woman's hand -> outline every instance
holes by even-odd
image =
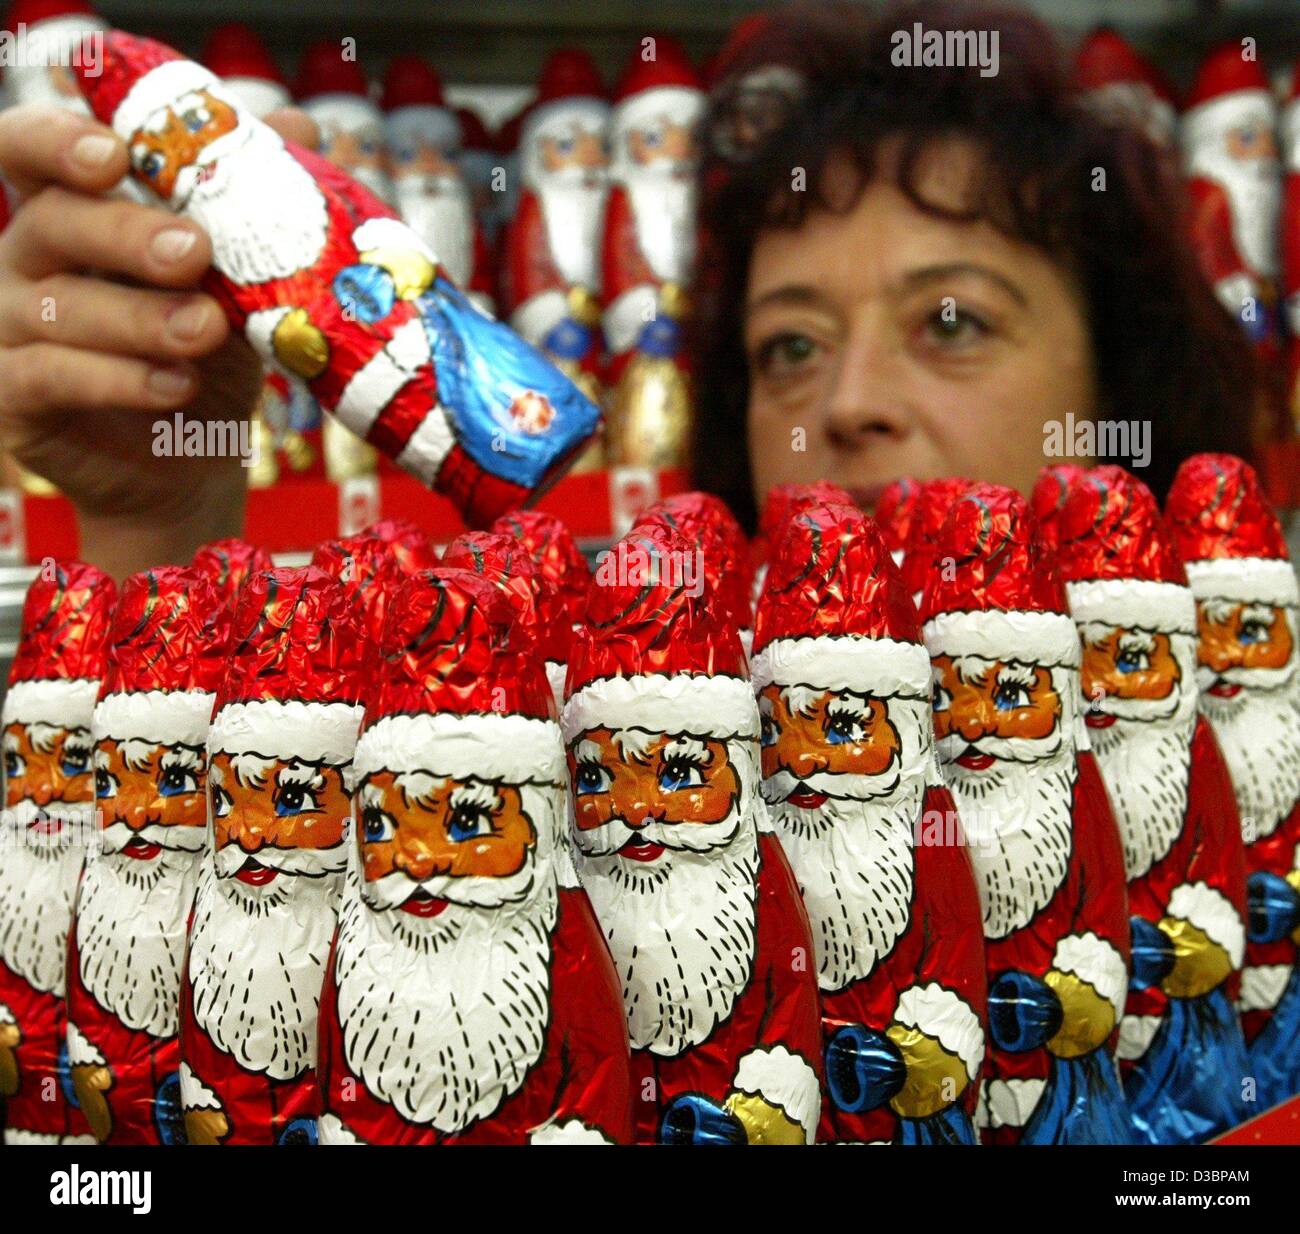
[[[242,338],[231,335],[222,310],[212,297],[196,289],[211,260],[211,245],[201,227],[164,210],[104,196],[128,171],[127,147],[110,129],[84,116],[48,107],[26,106],[0,112],[0,172],[22,201],[0,239],[0,440],[21,465],[56,484],[79,511],[83,558],[118,576],[159,563],[187,561],[199,542],[240,531],[246,480],[240,457],[155,457],[153,425],[181,411],[188,420],[243,420],[256,402],[261,383],[261,365]],[[314,126],[300,113],[281,113],[269,121],[286,137],[314,145]]]

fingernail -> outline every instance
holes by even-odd
[[[192,340],[201,334],[209,318],[210,308],[205,302],[190,302],[172,312],[167,321],[167,328],[170,335],[177,339],[185,341]]]
[[[197,239],[196,233],[190,230],[176,228],[162,231],[155,236],[151,243],[152,254],[157,260],[169,263],[179,261],[192,249]]]
[[[152,393],[163,399],[173,399],[187,393],[192,385],[192,378],[187,370],[175,368],[158,368],[151,371],[148,377],[148,385]]]
[[[105,134],[88,134],[78,139],[73,145],[70,152],[74,161],[88,168],[98,168],[107,163],[114,153],[117,146],[115,139]]]

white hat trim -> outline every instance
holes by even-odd
[[[1293,565],[1286,559],[1249,557],[1245,558],[1220,558],[1186,562],[1185,567],[1192,590],[1197,599],[1217,598],[1244,603],[1256,603],[1289,606],[1300,604],[1300,588]]]
[[[753,657],[752,672],[755,691],[775,682],[778,686],[807,685],[830,690],[848,690],[886,697],[898,695],[929,698],[931,690],[931,666],[928,652],[922,644],[891,639],[849,635],[774,639]]]
[[[611,115],[611,129],[617,136],[653,118],[665,115],[678,124],[691,125],[697,122],[704,110],[705,94],[696,88],[684,86],[654,86],[628,97],[615,106]]]
[[[357,743],[353,767],[358,777],[378,771],[401,773],[421,771],[458,780],[476,779],[513,784],[527,783],[548,785],[565,784],[565,753],[558,725],[553,721],[511,714],[461,714],[445,713],[387,714],[368,726]]]
[[[1058,941],[1051,967],[1060,972],[1075,975],[1093,987],[1099,995],[1111,1004],[1118,1024],[1126,1000],[1127,972],[1123,955],[1109,942],[1090,931],[1082,934],[1070,935]]]
[[[1099,623],[1105,625],[1171,633],[1176,632],[1195,634],[1197,630],[1195,599],[1187,586],[1170,582],[1132,579],[1100,579],[1066,583],[1066,588],[1072,615],[1077,624]]]
[[[301,107],[315,120],[344,128],[357,127],[367,124],[377,124],[382,128],[384,117],[376,103],[366,96],[345,92],[328,92],[313,96],[303,101]]]
[[[1227,952],[1234,968],[1240,967],[1244,956],[1245,932],[1242,920],[1236,908],[1221,892],[1202,881],[1178,885],[1170,898],[1166,911],[1168,916],[1184,920],[1199,929]]]
[[[603,129],[608,123],[611,109],[608,103],[598,97],[574,95],[553,99],[534,108],[526,117],[521,127],[520,138],[520,148],[525,147],[535,140],[549,125],[562,118],[577,120],[584,123],[584,127]]]
[[[893,1019],[905,1027],[914,1028],[939,1041],[943,1048],[961,1060],[972,1082],[978,1076],[985,1050],[984,1034],[978,1018],[972,1008],[953,991],[934,982],[908,988],[900,995]]]
[[[211,720],[208,738],[208,753],[251,754],[284,760],[291,759],[341,766],[351,762],[363,713],[361,706],[342,702],[310,703],[299,700],[252,700],[221,705]]]
[[[757,1096],[769,1104],[782,1110],[790,1119],[803,1127],[806,1144],[814,1141],[820,1111],[821,1095],[816,1072],[807,1060],[782,1045],[753,1049],[741,1057],[732,1085],[733,1089],[744,1094]]]
[[[1181,145],[1189,159],[1193,160],[1199,148],[1208,143],[1212,143],[1227,122],[1237,123],[1253,116],[1272,129],[1276,121],[1276,104],[1270,92],[1261,88],[1247,88],[1211,97],[1194,106],[1184,113],[1180,128]]]
[[[118,740],[137,739],[160,745],[176,744],[203,745],[215,700],[215,693],[199,690],[119,692],[106,695],[96,704],[92,724],[96,740],[103,738]]]
[[[39,679],[11,683],[6,691],[3,707],[3,723],[44,723],[68,728],[89,726],[100,682],[94,679]]]
[[[924,624],[923,637],[931,655],[971,656],[992,661],[1005,660],[1049,666],[1077,667],[1080,662],[1079,638],[1073,619],[1063,614],[1035,611],[974,610],[940,613]]]
[[[758,709],[749,678],[682,673],[653,674],[597,679],[582,688],[565,702],[562,725],[566,743],[582,732],[595,728],[627,729],[636,728],[655,733],[687,733],[725,739],[737,737],[757,738],[760,728]]]
[[[190,90],[217,88],[216,92],[223,100],[234,101],[231,90],[222,88],[221,79],[202,66],[192,61],[183,59],[161,63],[137,80],[120,103],[112,119],[113,129],[126,141],[158,110],[168,106]]]

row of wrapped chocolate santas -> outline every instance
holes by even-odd
[[[1038,520],[1008,491],[969,485],[940,528],[924,600],[925,634],[875,527],[825,486],[787,498],[757,618],[753,682],[737,635],[746,573],[737,530],[715,502],[692,494],[659,507],[602,563],[571,649],[565,636],[582,590],[579,557],[539,514],[455,544],[437,570],[393,586],[428,560],[417,539],[371,536],[317,555],[361,604],[346,605],[321,575],[260,574],[245,591],[209,740],[213,855],[205,859],[183,982],[173,916],[170,970],[184,990],[180,1055],[117,1065],[88,1005],[137,1029],[150,995],[111,959],[114,947],[79,907],[73,938],[70,1092],[99,1134],[179,1136],[232,1141],[322,1138],[378,1140],[628,1138],[695,1141],[793,1141],[820,1138],[972,1141],[972,1118],[992,1141],[1200,1140],[1293,1090],[1295,884],[1293,818],[1265,817],[1250,845],[1252,910],[1246,980],[1250,1058],[1233,1009],[1244,938],[1242,850],[1230,789],[1207,725],[1196,720],[1190,603],[1150,495],[1121,471],[1044,477]],[[1185,467],[1171,505],[1196,570],[1253,630],[1267,599],[1281,663],[1264,663],[1258,637],[1201,652],[1220,678],[1207,699],[1257,695],[1280,707],[1270,781],[1239,776],[1237,787],[1294,806],[1293,581],[1250,473],[1234,460],[1200,459]],[[162,835],[124,844],[126,880],[93,919],[118,922],[118,947],[138,948],[140,869],[168,851]],[[34,1021],[7,1056],[12,1137],[76,1129],[21,1125],[25,1070],[40,1073]],[[107,763],[102,786],[106,842],[129,767]],[[1080,690],[1078,640],[1047,550],[1057,540],[1085,650]],[[561,744],[541,658],[568,675]],[[563,837],[566,745],[578,890]],[[384,631],[382,661],[364,652],[358,623]],[[1090,732],[1118,814],[1118,829],[1084,734]],[[1128,1100],[1115,1082],[1111,1053],[1118,1038]],[[348,794],[354,788],[355,844],[345,839]],[[319,1081],[312,1075],[321,982]],[[51,1027],[46,1074],[60,1073]],[[126,605],[125,633],[145,628]]]

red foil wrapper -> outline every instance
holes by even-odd
[[[357,747],[357,834],[321,1008],[321,1141],[392,1143],[605,1143],[631,1140],[631,1095],[627,1040],[617,979],[583,891],[566,875],[564,751],[545,673],[518,627],[512,598],[490,576],[442,566],[414,577],[399,593],[385,633],[383,670],[367,696],[365,729]]]
[[[674,1143],[802,1143],[814,1139],[820,1111],[820,1028],[808,922],[793,875],[766,818],[759,795],[759,718],[738,633],[706,589],[691,585],[681,566],[694,547],[669,525],[656,519],[630,532],[601,562],[572,652],[563,721],[574,801],[575,863],[610,947],[623,990],[632,1048],[637,1140]]]
[[[317,1006],[346,863],[352,784],[351,762],[361,715],[359,692],[370,664],[362,614],[338,584],[317,568],[267,570],[252,577],[241,591],[233,625],[229,666],[217,697],[208,737],[208,783],[214,847],[203,860],[189,933],[181,1006],[181,1100],[187,1139],[192,1143],[314,1143],[320,1103],[316,1083]]]
[[[922,482],[910,524],[901,568],[906,586],[919,607],[920,597],[933,568],[937,538],[949,511],[957,500],[972,487],[973,481],[959,477],[942,477]]]
[[[774,486],[767,493],[759,519],[758,533],[752,546],[752,554],[756,563],[765,562],[773,552],[790,519],[802,508],[820,504],[843,504],[851,507],[855,504],[850,494],[839,486],[826,480],[803,484],[786,484]]]
[[[532,558],[562,597],[571,625],[581,619],[591,579],[591,572],[586,560],[564,523],[554,516],[536,510],[517,510],[504,515],[493,524],[491,531],[515,536],[524,546]]]
[[[480,313],[446,276],[423,241],[379,199],[321,156],[287,144],[244,108],[214,74],[156,42],[110,31],[92,70],[80,69],[79,85],[97,119],[114,126],[133,154],[132,175],[169,207],[202,223],[213,242],[214,260],[205,284],[265,361],[299,381],[336,420],[454,502],[471,525],[486,525],[504,511],[531,500],[554,480],[599,426],[600,410],[566,377],[506,326]]]
[[[206,835],[206,737],[214,699],[228,656],[230,612],[206,573],[199,568],[169,566],[128,577],[112,622],[107,670],[94,714],[95,774],[102,848],[82,873],[68,948],[68,1054],[72,1089],[96,1139],[113,1144],[185,1143],[180,1097],[179,1007],[185,936]]]
[[[921,487],[920,483],[912,477],[902,477],[886,486],[876,504],[874,516],[883,538],[896,564],[901,562],[919,500]]]
[[[1275,1105],[1300,1092],[1300,1062],[1294,1044],[1300,1036],[1300,801],[1300,728],[1294,704],[1298,664],[1297,615],[1300,593],[1277,518],[1264,497],[1254,471],[1241,460],[1227,455],[1197,455],[1182,464],[1168,495],[1166,512],[1197,603],[1200,709],[1215,731],[1233,783],[1245,844],[1249,929],[1241,985],[1240,1005],[1259,1108]]]
[[[233,608],[240,589],[251,574],[273,568],[272,559],[266,551],[241,539],[232,537],[208,543],[198,548],[191,563],[206,575],[226,605]]]
[[[956,809],[936,773],[932,728],[930,661],[919,637],[915,609],[881,536],[868,516],[840,504],[808,507],[791,520],[771,565],[758,610],[752,671],[762,717],[763,794],[778,837],[790,860],[811,919],[821,997],[825,1069],[820,1140],[974,1144],[973,1120],[985,1047],[985,965],[980,904]]]
[[[1247,1118],[1242,1092],[1249,1065],[1235,1005],[1245,939],[1245,876],[1240,824],[1227,771],[1208,723],[1197,715],[1196,607],[1156,501],[1145,485],[1119,467],[1105,466],[1067,477],[1065,497],[1047,523],[1053,529],[1071,610],[1082,640],[1082,683],[1089,738],[1114,808],[1124,849],[1135,956],[1125,1012],[1123,1073],[1127,1098],[1141,1139],[1153,1143],[1199,1143]]]
[[[74,899],[90,831],[94,790],[91,719],[102,675],[116,590],[113,581],[96,568],[75,561],[43,566],[28,591],[23,610],[21,632],[3,705],[6,817],[0,825],[0,1079],[5,1143],[54,1143],[90,1140],[90,1130],[75,1101],[67,1061],[66,950]]]
[[[1079,635],[1065,612],[1063,591],[1024,499],[1009,489],[979,483],[953,504],[934,544],[933,560],[944,564],[930,573],[922,603],[923,633],[932,660],[937,747],[967,835],[983,911],[989,981],[989,1051],[978,1117],[986,1141],[1040,1143],[1132,1143],[1136,1136],[1117,1078],[1113,1056],[1126,997],[1130,947],[1123,850],[1096,761],[1079,743]]]

